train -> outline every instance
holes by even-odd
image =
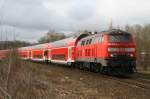
[[[118,75],[130,74],[134,73],[134,72],[136,68],[136,46],[135,41],[131,33],[118,29],[113,29],[111,30],[103,31],[98,33],[97,31],[96,33],[88,32],[78,33],[78,34],[71,37],[56,41],[48,43],[41,44],[30,46],[18,48],[19,57],[23,60],[27,60],[39,62],[45,62],[49,64],[53,63],[54,64],[63,64],[66,66],[82,69],[86,69],[91,71],[104,73],[111,74],[120,74]],[[4,58],[8,52],[8,50],[1,50],[0,53],[0,59]]]

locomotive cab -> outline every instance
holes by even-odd
[[[136,65],[136,54],[135,43],[131,34],[120,30],[114,30],[112,31],[107,34],[107,47],[106,62],[107,66],[110,71],[114,71],[116,73],[133,73],[134,69],[135,71]]]

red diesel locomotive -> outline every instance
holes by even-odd
[[[131,34],[117,29],[112,29],[114,30],[104,31],[100,33],[94,34],[93,34],[86,32],[76,36],[61,40],[50,43],[41,44],[27,47],[18,48],[19,54],[22,59],[30,60],[35,61],[39,61],[51,63],[61,64],[65,64],[69,66],[71,66],[82,69],[88,69],[92,71],[99,72],[126,74],[133,73],[135,68],[136,68],[136,54],[135,43],[133,39]],[[0,56],[4,56],[1,51]]]
[[[120,30],[113,30],[111,31],[105,31],[101,33],[89,36],[82,39],[77,43],[76,50],[76,61],[80,69],[81,68],[85,68],[85,67],[93,71],[99,72],[116,73],[122,74],[123,73],[133,73],[134,70],[136,66],[136,55],[135,44],[131,34],[128,33]]]

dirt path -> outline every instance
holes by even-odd
[[[68,68],[61,66],[49,65],[36,63],[26,62],[22,62],[22,65],[18,71],[13,74],[17,77],[14,77],[10,80],[9,85],[9,92],[12,96],[12,98],[17,99],[150,99],[150,94],[147,93],[150,93],[145,91],[138,88],[133,88],[128,86],[122,85],[112,80],[104,78],[102,75],[94,73],[79,70],[75,70],[70,68]]]

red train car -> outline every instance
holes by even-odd
[[[9,54],[9,50],[1,50],[0,53],[0,60],[5,59]]]
[[[24,60],[29,60],[31,57],[31,49],[32,51],[31,46],[28,47],[22,47],[18,49],[19,57]]]

